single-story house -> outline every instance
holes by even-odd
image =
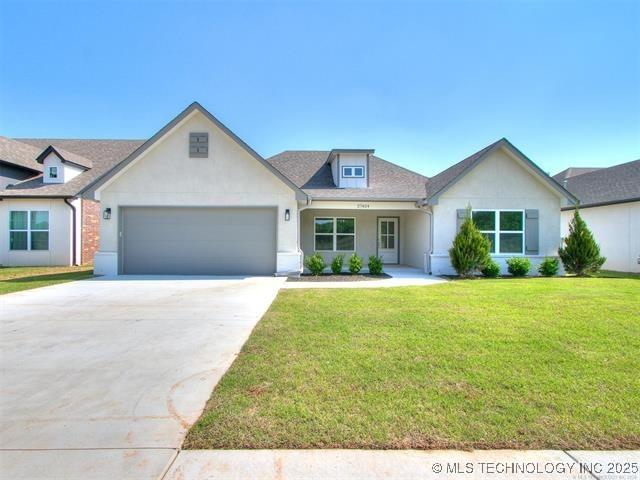
[[[606,168],[586,169],[573,167],[557,174],[553,177],[579,199],[580,214],[594,235],[601,248],[601,254],[607,258],[603,268],[616,271],[640,273],[640,159]],[[562,236],[567,236],[569,224],[574,214],[574,206],[562,207]]]
[[[91,264],[99,242],[99,224],[100,208],[97,202],[81,195],[82,190],[106,172],[144,142],[140,141],[33,139],[11,139],[0,136],[0,226],[0,266],[41,266]]]
[[[577,199],[504,138],[490,145],[430,179],[376,156],[373,149],[338,148],[324,151],[285,151],[266,160],[199,104],[194,102],[153,136],[73,194],[100,202],[100,244],[94,263],[97,274],[289,274],[301,272],[304,257],[318,252],[329,261],[337,255],[381,256],[386,264],[405,264],[435,274],[454,274],[447,252],[470,204],[479,229],[492,241],[492,255],[504,268],[507,257],[527,256],[535,266],[547,256],[556,256],[560,241],[560,208],[576,204]],[[20,189],[18,184],[0,194]]]

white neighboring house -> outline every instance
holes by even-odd
[[[337,255],[349,256],[353,251],[365,258],[379,254],[385,263],[408,265],[432,274],[454,274],[447,252],[464,217],[467,205],[472,205],[474,218],[485,235],[492,240],[493,255],[506,273],[505,260],[513,256],[530,257],[534,268],[545,256],[555,256],[560,243],[560,208],[575,204],[576,199],[504,138],[499,140],[430,179],[375,156],[373,149],[335,149],[323,151],[286,151],[265,160],[198,103],[193,103],[151,138],[113,163],[112,167],[83,186],[75,195],[100,202],[100,245],[95,257],[95,273],[108,275],[129,274],[285,275],[302,272],[303,258],[317,252],[329,261]]]
[[[0,136],[0,234],[0,266],[60,266],[92,263],[98,242],[100,207],[93,199],[82,198],[80,193],[85,187],[110,169],[140,145],[142,141],[35,139],[11,139]]]
[[[603,268],[616,271],[640,273],[640,159],[606,168],[592,169],[570,168],[553,176],[580,200],[580,213],[595,237],[601,248],[601,254],[607,258]],[[569,223],[574,216],[574,207],[563,207],[562,212],[562,237],[567,236]]]

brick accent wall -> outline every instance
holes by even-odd
[[[81,204],[81,261],[81,265],[93,264],[94,256],[99,247],[99,236],[100,218],[101,212],[100,207],[100,203],[96,201],[82,199]]]

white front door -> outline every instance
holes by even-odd
[[[398,218],[378,218],[378,254],[382,259],[384,264],[396,264],[399,262],[398,257]]]

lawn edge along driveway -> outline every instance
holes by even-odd
[[[93,266],[63,266],[61,267],[0,267],[0,295],[38,288],[78,280],[85,280],[93,277]]]
[[[638,280],[627,279],[575,278],[531,278],[502,280],[458,281],[435,286],[374,289],[281,291],[210,398],[204,414],[188,434],[184,447],[190,449],[362,448],[367,449],[625,449],[640,447],[640,333]]]

